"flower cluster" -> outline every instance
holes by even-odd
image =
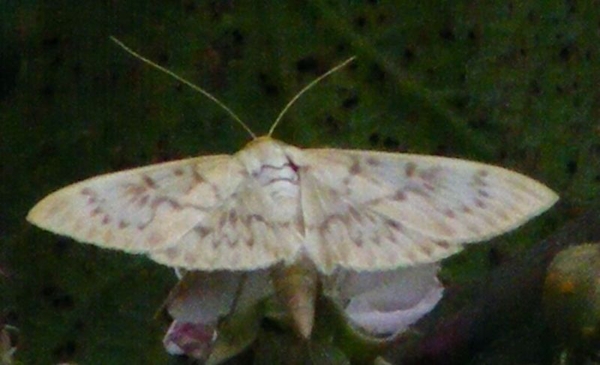
[[[261,319],[268,314],[268,309],[274,307],[264,304],[278,300],[272,277],[274,271],[262,269],[249,272],[222,271],[210,272],[192,272],[185,274],[167,301],[167,309],[173,321],[164,339],[165,348],[169,353],[204,360],[211,359],[211,363],[217,363],[240,353],[255,340]],[[366,335],[376,338],[390,338],[402,332],[434,308],[442,296],[443,289],[436,277],[439,267],[438,263],[386,271],[362,272],[339,270],[330,275],[320,277],[323,293],[362,336]],[[236,334],[232,337],[231,326]]]

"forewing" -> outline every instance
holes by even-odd
[[[155,260],[165,265],[206,270],[228,269],[237,270],[265,267],[282,260],[293,258],[301,242],[297,226],[281,220],[277,212],[281,208],[274,206],[253,177],[249,176],[241,162],[234,157],[222,155],[196,158],[151,166],[96,177],[64,188],[50,195],[37,204],[29,213],[28,220],[44,229],[103,247],[119,249],[129,252],[147,253]]]
[[[375,270],[436,261],[459,251],[463,243],[482,241],[515,228],[550,207],[558,199],[557,195],[545,186],[525,176],[503,168],[462,160],[441,157],[344,150],[304,150],[301,158],[303,167],[301,178],[302,206],[307,233],[306,248],[321,271],[329,272],[336,266],[360,270]]]
[[[56,233],[68,236],[80,241],[131,252],[143,252],[157,249],[177,240],[206,218],[217,207],[234,192],[245,178],[243,167],[228,155],[194,158],[161,164],[95,177],[66,187],[51,194],[38,203],[29,213],[27,219],[40,227]]]

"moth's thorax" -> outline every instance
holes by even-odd
[[[268,137],[260,137],[249,143],[245,148],[238,152],[237,156],[246,168],[249,174],[276,199],[282,197],[297,198],[299,190],[299,178],[298,171],[299,167],[293,159],[292,155],[297,154],[296,148]]]

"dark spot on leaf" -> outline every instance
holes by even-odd
[[[370,73],[369,77],[375,81],[384,81],[386,78],[386,73],[379,65],[375,64],[373,65],[372,65],[370,69]]]
[[[49,303],[55,310],[70,310],[74,308],[74,301],[71,295],[67,294],[64,290],[54,285],[50,285],[43,288],[41,293],[43,298],[45,302]]]
[[[477,35],[475,31],[471,29],[471,31],[470,29],[467,35],[467,38],[471,41],[475,41],[477,39]]]
[[[48,49],[53,48],[55,48],[60,43],[59,41],[59,37],[55,35],[51,35],[53,36],[49,36],[42,38],[42,46]]]
[[[62,363],[66,362],[70,362],[75,354],[77,347],[75,341],[70,340],[60,345],[53,350],[53,354],[56,362]]]
[[[169,56],[167,52],[163,51],[160,51],[156,59],[158,64],[164,65],[168,64],[169,60]]]
[[[575,51],[575,45],[574,47],[573,43],[562,48],[559,53],[559,58],[564,62],[568,62],[572,57]]]
[[[269,79],[268,75],[264,73],[261,72],[259,75],[259,80],[261,87],[264,91],[267,96],[275,96],[279,94],[279,90],[278,89]]]
[[[55,92],[54,87],[50,85],[45,85],[41,90],[41,95],[46,98],[50,98],[54,96]]]
[[[455,39],[455,35],[453,29],[452,29],[449,27],[444,27],[439,33],[440,37],[444,40],[449,41],[454,41]]]
[[[367,21],[366,17],[362,16],[358,16],[354,21],[354,23],[358,28],[362,28],[366,25]]]
[[[415,54],[412,48],[408,47],[407,46],[404,50],[403,55],[404,61],[407,63],[409,63],[414,60],[415,56]]]
[[[318,69],[318,63],[317,59],[313,56],[308,56],[297,61],[296,66],[297,71],[301,73],[305,73],[309,72],[313,73],[317,73]]]
[[[355,107],[358,103],[359,100],[357,96],[352,96],[345,99],[342,104],[343,108],[347,109],[351,109]]]
[[[397,150],[400,148],[400,144],[398,140],[395,139],[390,137],[386,137],[383,142],[383,145],[385,149],[392,150]]]
[[[541,93],[541,88],[539,84],[539,81],[535,79],[534,79],[530,82],[529,89],[531,94],[537,96],[539,96]]]
[[[571,160],[567,162],[567,166],[566,166],[568,174],[573,175],[577,173],[578,167],[577,161],[573,160]]]
[[[371,145],[375,145],[379,144],[380,140],[380,136],[377,132],[373,133],[369,136],[369,142]]]
[[[232,32],[233,42],[233,43],[237,45],[241,45],[243,44],[245,39],[243,35],[240,30],[236,29]]]

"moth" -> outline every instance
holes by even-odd
[[[143,254],[164,265],[191,270],[252,270],[279,265],[288,271],[312,278],[309,286],[315,287],[318,275],[328,275],[338,268],[359,271],[377,271],[438,261],[460,251],[465,244],[485,240],[514,229],[552,206],[559,198],[552,190],[531,178],[503,168],[454,158],[345,149],[302,149],[272,138],[275,127],[287,109],[309,87],[351,61],[350,59],[315,80],[294,97],[281,113],[266,136],[254,137],[244,148],[232,155],[202,156],[98,176],[60,189],[41,200],[28,214],[27,220],[43,229],[102,247]],[[137,54],[115,40],[130,53],[198,90],[222,106],[242,124],[241,120],[208,93]],[[305,338],[311,334],[312,322],[305,320],[301,332]],[[312,317],[310,299],[301,317]]]

